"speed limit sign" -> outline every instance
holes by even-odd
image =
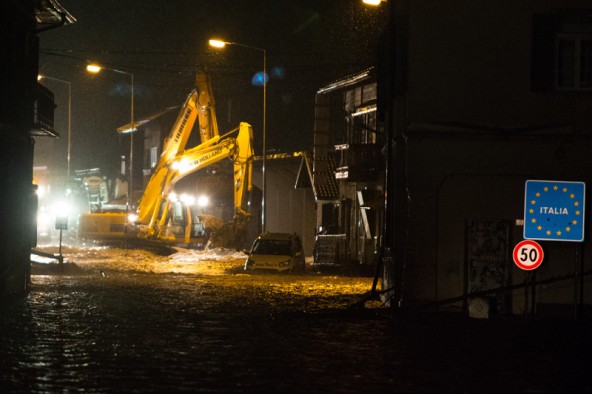
[[[532,240],[523,240],[516,245],[513,251],[513,259],[516,265],[520,268],[524,270],[533,270],[539,267],[543,261],[544,255],[543,250],[539,243]]]

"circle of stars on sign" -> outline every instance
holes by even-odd
[[[575,200],[575,196],[574,192],[569,194],[569,199],[573,200],[574,214],[577,218],[570,219],[563,231],[569,233],[571,230],[571,226],[574,226],[578,224],[578,218],[581,214],[580,205],[580,201]],[[552,235],[552,230],[544,227],[539,223],[536,227],[538,231],[543,231],[548,236]],[[541,192],[535,192],[535,198],[530,201],[530,205],[535,206],[537,203],[537,198],[541,197]],[[555,230],[555,235],[560,236],[562,235],[562,231],[562,229]],[[567,187],[563,187],[560,192],[567,193],[570,191]],[[545,186],[543,189],[543,193],[546,193],[550,191],[549,187]],[[536,210],[532,207],[528,210],[530,214],[534,214]],[[553,191],[560,191],[559,186],[555,185],[553,187]],[[530,223],[537,224],[537,219],[533,217]]]

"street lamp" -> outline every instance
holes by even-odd
[[[67,154],[67,177],[70,178],[71,158],[71,96],[71,82],[48,76],[44,75],[38,75],[38,81],[45,79],[56,81],[62,83],[67,84],[68,88],[68,133]]]
[[[266,87],[267,83],[266,62],[266,50],[262,48],[252,46],[235,42],[230,42],[217,39],[210,39],[209,44],[211,47],[221,49],[228,45],[234,45],[263,52],[263,116],[262,139],[262,154],[263,158],[262,165],[262,191],[261,214],[262,232],[266,232],[266,217],[265,213],[266,189],[266,118]]]
[[[131,79],[131,120],[130,127],[129,131],[125,129],[122,133],[130,133],[130,144],[129,167],[129,178],[128,191],[127,206],[128,210],[132,207],[133,201],[133,141],[134,131],[136,131],[134,123],[134,75],[131,73],[115,69],[102,66],[95,63],[91,63],[86,66],[87,71],[93,74],[96,74],[103,70],[107,70],[122,74],[128,75]]]

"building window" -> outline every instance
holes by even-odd
[[[368,107],[359,109],[356,113],[351,114],[350,120],[348,123],[348,136],[349,134],[348,142],[354,144],[377,144],[376,105],[372,105]]]
[[[538,14],[533,16],[531,86],[534,91],[592,91],[592,10],[562,14]]]
[[[556,85],[557,89],[576,90],[588,90],[592,89],[592,35],[578,34],[557,34],[556,57]]]
[[[344,101],[344,108],[347,114],[346,120],[347,124],[347,134],[346,143],[351,144],[377,144],[377,138],[376,109],[377,89],[377,85],[375,81],[372,83],[358,86],[345,92]]]
[[[150,168],[153,169],[156,167],[158,160],[158,148],[156,147],[151,147],[150,150]]]

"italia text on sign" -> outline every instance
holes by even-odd
[[[524,239],[582,242],[584,238],[585,186],[584,182],[550,181],[527,180],[525,190],[524,215]]]

